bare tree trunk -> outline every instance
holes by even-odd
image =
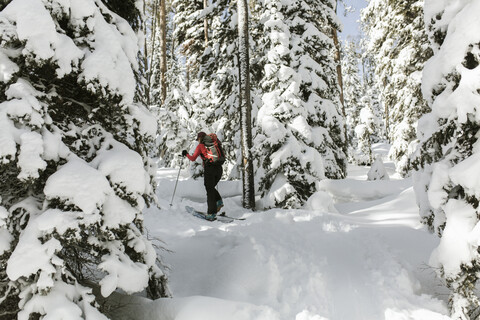
[[[205,15],[204,22],[204,31],[205,43],[205,47],[207,47],[208,43],[208,20],[206,16]],[[208,5],[208,0],[203,0],[203,8],[206,9]]]
[[[176,46],[175,40],[175,36],[172,35],[171,38],[171,48],[170,52],[171,54],[170,59],[172,62],[175,58],[175,44]],[[172,29],[174,30],[176,29],[176,25],[173,23]]]
[[[147,73],[147,88],[146,93],[147,105],[151,105],[151,96],[150,94],[151,90],[152,70],[153,60],[156,44],[156,32],[157,20],[158,2],[159,0],[155,0],[154,4],[151,30],[152,30],[151,38],[152,46],[150,54],[148,51],[147,43],[145,40],[145,52],[146,56],[145,58],[150,60],[146,63]]]
[[[385,105],[384,107],[385,127],[385,134],[388,142],[390,142],[391,141],[390,136],[390,114],[389,101],[388,96],[385,96],[382,92],[383,99]],[[387,81],[385,78],[383,81],[383,87],[384,89],[387,85]],[[384,92],[386,91],[384,90],[381,91]]]
[[[186,89],[188,93],[190,89],[190,67],[188,62],[187,61],[186,68]]]
[[[340,89],[340,100],[342,109],[342,113],[344,118],[345,143],[346,146],[348,146],[348,136],[346,118],[346,114],[344,98],[344,94],[343,81],[341,63],[341,53],[340,46],[338,38],[337,31],[333,26],[332,28],[332,37],[334,42],[335,48],[335,54],[334,58],[337,65],[337,76]],[[337,12],[337,6],[338,8],[337,2],[335,2],[335,12]]]
[[[147,42],[148,41],[144,40],[144,57],[143,55],[144,63],[144,73],[147,79],[147,84],[145,87],[145,93],[144,91],[147,106],[151,105],[150,104],[150,98],[149,100],[150,93],[149,74],[148,53],[148,47]],[[146,38],[147,32],[147,24],[146,21],[143,25],[143,32]],[[145,17],[146,15],[146,1],[144,1],[143,6],[143,13]]]
[[[166,76],[167,70],[167,53],[166,49],[167,45],[167,39],[166,35],[167,31],[166,18],[166,0],[161,0],[160,7],[159,19],[160,37],[160,69],[161,101],[162,105],[166,100],[167,88]]]
[[[342,111],[345,116],[344,98],[343,81],[341,63],[341,58],[340,47],[337,32],[337,30],[333,29],[332,30],[332,34],[334,42],[335,48],[335,57],[334,57],[337,64],[337,75],[340,88],[340,98],[342,105]]]
[[[250,77],[249,54],[249,36],[248,29],[249,25],[248,18],[248,5],[247,0],[237,0],[238,21],[239,43],[239,71],[240,93],[241,134],[243,169],[243,207],[255,210],[255,191],[253,165],[252,146],[252,133],[251,114],[250,91]]]

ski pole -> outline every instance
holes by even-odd
[[[180,164],[180,166],[177,177],[175,185],[174,190],[171,201],[170,206],[174,205],[173,204],[173,201],[177,186],[178,182],[181,169],[183,161]]]

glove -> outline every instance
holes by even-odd
[[[187,150],[183,150],[182,152],[182,156],[184,157],[188,154]]]

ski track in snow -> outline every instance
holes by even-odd
[[[205,209],[203,180],[194,181],[181,178],[173,204],[169,206],[177,172],[173,169],[161,169],[158,173],[159,182],[158,193],[161,210],[152,207],[146,212],[145,221],[150,236],[160,238],[171,252],[159,251],[163,261],[170,267],[169,282],[174,298],[154,301],[141,300],[130,304],[129,311],[121,311],[125,318],[193,320],[212,319],[285,319],[307,320],[384,319],[390,320],[405,319],[429,320],[446,319],[445,290],[435,278],[433,270],[427,266],[429,255],[438,242],[437,238],[424,230],[420,223],[411,181],[396,179],[388,181],[365,181],[367,168],[351,166],[349,179],[325,182],[324,190],[337,199],[336,213],[317,211],[275,209],[253,213],[241,208],[241,182],[221,181],[219,191],[223,194],[228,216],[248,218],[228,224],[203,221],[187,213],[183,207],[190,205],[198,209]]]

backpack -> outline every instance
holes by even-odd
[[[207,152],[207,154],[204,159],[205,162],[210,164],[221,165],[225,162],[225,155],[220,142],[217,137],[216,134],[212,133],[213,134],[206,135],[203,140],[203,144],[205,145]]]

